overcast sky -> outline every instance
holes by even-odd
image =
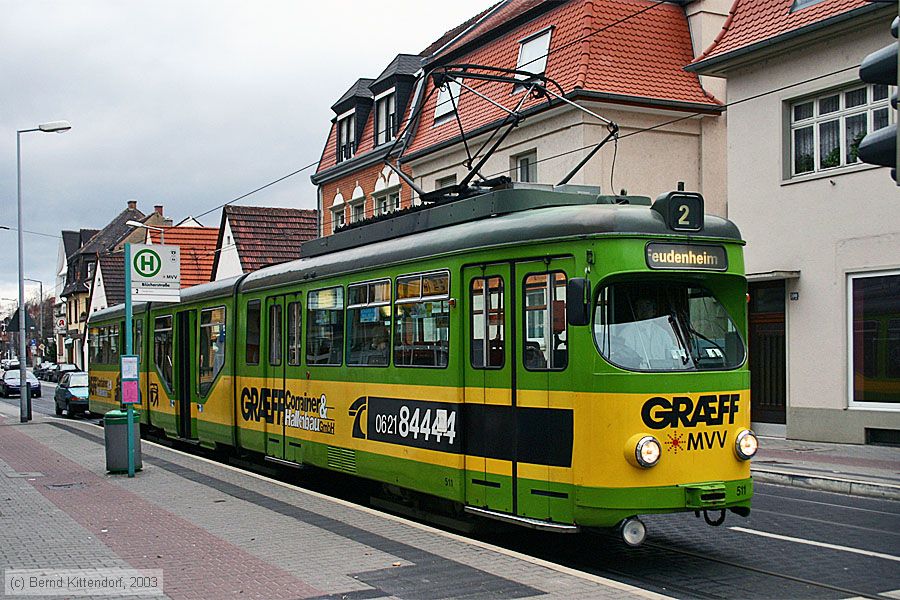
[[[418,53],[444,32],[489,6],[492,0],[457,0],[441,3],[420,0],[268,1],[42,1],[0,0],[0,226],[16,227],[16,131],[48,121],[66,119],[74,128],[65,134],[28,133],[22,135],[22,182],[25,229],[55,236],[63,229],[102,228],[134,198],[145,214],[159,203],[176,222],[188,215],[196,215],[319,159],[333,114],[329,108],[358,77],[376,77],[397,53]],[[45,295],[54,293],[58,238],[25,234],[25,277],[43,280]],[[239,202],[245,204],[315,208],[315,188],[309,183],[309,170]],[[17,298],[16,232],[0,230],[0,298]],[[204,225],[219,226],[220,211],[200,218]],[[8,312],[14,304],[0,299],[0,314]],[[29,283],[25,294],[36,297],[38,286]]]

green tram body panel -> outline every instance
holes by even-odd
[[[525,286],[530,277],[588,277],[593,299],[601,286],[621,281],[677,281],[705,287],[721,302],[744,341],[747,335],[746,290],[740,234],[727,220],[707,216],[704,230],[687,235],[669,230],[663,217],[647,207],[576,204],[531,209],[272,266],[245,276],[183,290],[180,304],[136,304],[134,317],[140,340],[142,423],[164,430],[168,436],[195,439],[204,447],[231,446],[280,459],[348,473],[476,507],[538,519],[589,526],[611,526],[631,515],[704,509],[749,508],[752,491],[748,462],[736,459],[735,435],[750,426],[749,375],[745,362],[733,370],[645,373],[625,371],[604,360],[593,339],[593,326],[566,326],[567,365],[561,370],[532,370],[524,366],[526,330]],[[392,351],[387,365],[348,366],[348,284],[390,281],[392,347],[397,345],[398,276],[437,272],[449,273],[446,367],[405,367],[396,365]],[[343,290],[342,361],[340,367],[307,363],[308,293],[334,287]],[[476,286],[502,278],[504,344],[498,369],[476,369],[473,339]],[[646,255],[648,241],[724,248],[727,270],[649,270]],[[92,361],[90,411],[100,413],[117,407],[118,366]],[[655,435],[664,450],[658,466],[644,470],[629,462],[629,444],[640,435]],[[119,306],[90,315],[90,335],[116,324],[122,339],[124,310]],[[199,387],[200,370],[208,373],[211,365],[200,363],[201,343],[215,347],[217,373],[207,391]],[[200,339],[203,318],[224,307],[224,337]],[[287,320],[293,303],[300,303],[300,334],[291,353]],[[258,343],[248,349],[248,307],[259,305]],[[666,421],[665,407],[680,403],[694,411]],[[655,422],[648,428],[646,404],[656,402]],[[549,194],[508,189],[495,194]]]

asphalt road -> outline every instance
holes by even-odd
[[[627,548],[616,535],[583,534],[579,535],[548,534],[518,528],[479,536],[487,541],[575,568],[679,598],[900,598],[900,502],[864,498],[757,483],[750,518],[729,514],[723,526],[712,528],[690,514],[642,516],[648,528],[647,540],[641,548]],[[42,398],[33,399],[33,410],[55,418],[53,398],[56,384],[42,382]],[[18,407],[18,398],[1,399]],[[78,415],[74,417],[96,421],[96,417]]]

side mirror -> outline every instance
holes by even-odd
[[[573,278],[568,280],[566,291],[566,312],[568,324],[574,326],[581,326],[590,324],[589,303],[589,292],[590,288],[589,281],[585,278]]]

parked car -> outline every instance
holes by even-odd
[[[80,370],[76,365],[69,363],[59,363],[50,371],[49,380],[55,382],[59,382],[63,374],[70,372],[79,372]]]
[[[71,417],[76,412],[85,412],[88,408],[88,398],[89,394],[88,381],[88,373],[80,372],[67,372],[62,374],[54,396],[55,404],[55,411],[56,415],[62,415],[64,409],[67,415]]]
[[[0,362],[0,370],[5,371],[17,370],[20,369],[20,362],[16,357],[11,359],[3,359]]]
[[[19,395],[21,391],[20,378],[20,372],[17,370],[10,370],[5,372],[0,380],[0,396],[9,397],[12,395]],[[31,386],[31,396],[36,398],[41,396],[41,387],[40,383],[37,379],[30,371],[26,373],[27,384]]]
[[[43,361],[39,366],[34,369],[34,375],[40,380],[46,379],[47,375],[48,369],[54,365],[54,363],[47,361]]]

